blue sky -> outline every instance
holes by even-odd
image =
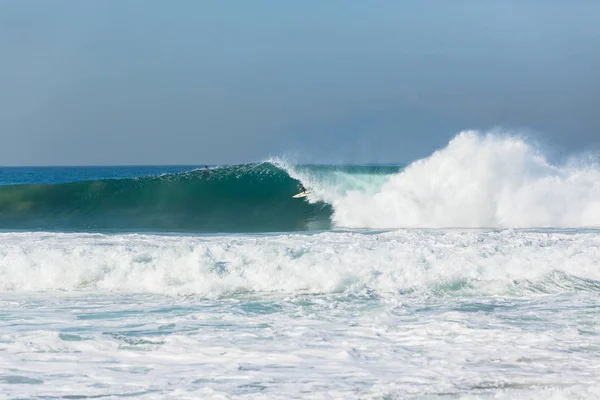
[[[407,162],[430,154],[461,130],[503,128],[526,133],[560,155],[600,148],[600,23],[600,1],[489,1],[309,1],[297,2],[263,1],[241,2],[122,0],[60,1],[0,0],[0,165],[205,164],[238,163],[285,155],[301,162]]]

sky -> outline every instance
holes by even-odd
[[[0,0],[0,165],[233,164],[282,157],[301,163],[406,163],[429,154],[464,129],[501,130],[523,134],[559,155],[600,150],[600,1],[515,0],[365,1],[343,0],[266,1],[42,0]]]

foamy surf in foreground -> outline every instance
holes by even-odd
[[[0,341],[0,396],[7,398],[64,398],[207,399],[404,398],[428,399],[449,398],[474,399],[587,399],[600,397],[599,328],[597,322],[597,293],[579,292],[566,295],[523,299],[489,298],[413,298],[400,302],[378,301],[367,296],[350,298],[341,295],[239,296],[217,301],[128,294],[35,295],[14,294],[3,296]]]
[[[0,394],[7,398],[137,398],[146,399],[243,398],[589,398],[600,396],[600,319],[598,314],[600,287],[600,232],[595,230],[557,231],[405,230],[386,232],[327,232],[312,234],[197,236],[116,235],[41,233],[0,233]]]
[[[516,296],[538,293],[558,293],[576,290],[597,290],[600,279],[600,233],[596,231],[569,232],[541,231],[455,231],[404,230],[395,232],[373,233],[333,232],[260,236],[183,237],[179,236],[15,233],[0,234],[0,291],[53,291],[80,292],[99,290],[176,295],[194,295],[213,298],[241,293],[343,293],[354,296],[367,293],[386,298],[414,292],[423,295],[435,295],[498,294]]]

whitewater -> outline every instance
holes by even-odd
[[[324,184],[307,173],[293,171],[291,175],[314,187],[318,198],[332,204],[335,211],[334,220],[337,226],[357,228],[442,227],[488,227],[511,228],[544,227],[600,227],[600,167],[588,157],[582,160],[572,160],[566,165],[553,165],[534,147],[518,136],[479,133],[469,130],[458,135],[443,149],[424,159],[414,162],[398,173],[392,174],[383,182],[369,180],[371,187],[361,188]]]
[[[600,167],[589,157],[555,163],[522,136],[461,132],[443,148],[406,166],[342,166],[298,165],[279,159],[237,166],[22,169],[0,168],[0,397],[24,399],[332,399],[343,398],[388,399],[600,399]],[[291,199],[301,181],[313,194],[306,200]]]

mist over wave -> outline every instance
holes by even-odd
[[[489,227],[512,228],[541,227],[600,227],[600,168],[596,165],[562,166],[550,164],[542,153],[519,137],[477,133],[471,131],[459,134],[444,148],[421,160],[414,162],[400,172],[388,177],[384,183],[370,190],[350,189],[342,193],[316,183],[317,198],[331,204],[334,209],[333,221],[337,227],[376,228],[426,227],[432,228],[455,227]],[[291,173],[307,181],[312,185],[310,176]]]

